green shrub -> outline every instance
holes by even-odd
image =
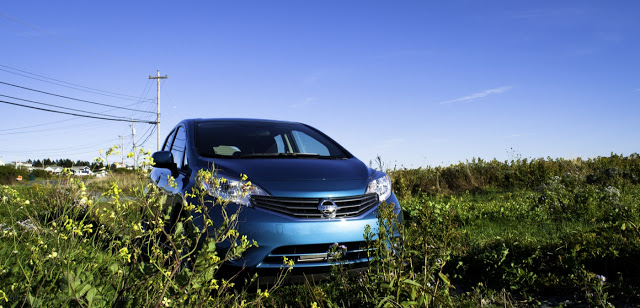
[[[394,206],[385,204],[379,208],[379,222],[364,234],[371,249],[371,266],[359,275],[347,274],[348,267],[337,260],[329,280],[254,292],[215,277],[215,268],[226,256],[215,253],[214,246],[204,242],[200,251],[195,249],[202,232],[191,225],[190,215],[180,215],[170,224],[172,208],[163,206],[163,195],[151,188],[144,191],[145,176],[140,173],[116,174],[105,180],[63,177],[59,186],[35,185],[0,186],[0,303],[94,306],[149,306],[159,304],[183,305],[304,307],[489,306],[538,306],[547,299],[562,298],[584,307],[640,302],[640,267],[636,264],[640,256],[640,157],[612,155],[593,159],[516,159],[509,162],[475,160],[447,167],[390,170],[396,193],[402,205],[405,223],[395,224]],[[217,236],[235,239],[239,251],[253,244],[241,240],[230,228],[218,231]],[[177,207],[178,213],[201,206],[194,204]],[[91,199],[91,190],[104,192]],[[340,256],[340,246],[329,252]]]
[[[26,181],[26,177],[28,173],[26,169],[22,168],[16,168],[10,165],[3,165],[5,166],[0,166],[0,184],[8,184],[15,183],[18,176],[22,176]]]
[[[51,176],[47,171],[40,169],[35,169],[30,172],[29,176],[35,178],[49,179]]]
[[[223,279],[216,276],[217,269],[225,260],[255,245],[235,232],[235,216],[230,213],[224,227],[199,229],[192,224],[191,215],[181,215],[171,225],[168,214],[172,208],[163,206],[167,196],[154,186],[141,184],[128,192],[126,198],[117,184],[112,182],[110,188],[97,198],[91,197],[81,179],[65,175],[56,186],[44,186],[36,185],[22,193],[8,186],[0,186],[0,196],[3,215],[0,242],[0,301],[29,306],[120,306],[139,307],[176,305],[197,307],[259,305],[268,295],[268,290],[249,294],[246,288],[238,288],[235,281]],[[182,211],[202,211],[204,221],[209,221],[207,208],[224,207],[225,203],[180,204]],[[229,253],[220,255],[215,245],[223,240],[232,243]],[[204,190],[197,188],[192,193],[198,201]],[[200,177],[211,177],[211,173],[201,172]]]
[[[499,189],[504,191],[528,189],[534,189],[546,184],[553,177],[564,177],[568,174],[594,185],[603,186],[618,186],[630,184],[634,185],[640,183],[640,158],[636,153],[627,157],[613,154],[609,157],[602,157],[586,160],[578,159],[574,160],[543,158],[529,160],[525,158],[504,162],[500,162],[496,160],[488,161],[477,159],[444,167],[430,167],[414,169],[398,169],[389,171],[397,194],[403,200],[416,194],[425,193],[430,195],[443,194],[459,194],[467,191],[478,193]]]
[[[451,291],[453,287],[444,269],[452,253],[452,243],[457,235],[455,224],[453,220],[454,213],[447,203],[435,203],[431,206],[423,206],[415,214],[417,219],[404,223],[399,223],[395,205],[384,203],[378,209],[378,226],[369,226],[365,229],[364,238],[366,242],[371,262],[366,270],[356,275],[347,274],[348,267],[337,257],[331,276],[327,282],[319,283],[309,281],[303,286],[292,286],[279,289],[274,293],[275,300],[271,304],[276,307],[296,306],[327,307],[414,307],[453,306]],[[339,246],[332,248],[329,253],[339,256]]]

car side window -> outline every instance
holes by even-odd
[[[184,159],[182,169],[187,170],[188,170],[188,161],[186,153],[185,152]]]
[[[167,137],[162,148],[162,151],[169,151],[171,147],[171,145],[175,136],[176,130],[174,129]]]
[[[174,159],[174,161],[180,170],[183,166],[184,156],[186,141],[186,133],[184,127],[179,126],[176,131],[175,138],[171,147],[171,151]]]
[[[286,134],[281,134],[274,137],[275,141],[275,145],[276,149],[275,148],[276,153],[284,153],[293,152],[289,139]]]
[[[293,130],[292,133],[294,137],[296,143],[301,153],[312,153],[321,155],[329,157],[330,153],[327,147],[315,139],[311,137],[303,132]]]

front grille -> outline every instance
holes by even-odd
[[[296,218],[305,219],[321,219],[327,217],[318,208],[323,198],[293,198],[266,196],[251,196],[251,202],[255,207],[268,210]],[[358,196],[335,198],[330,198],[337,206],[336,214],[334,218],[344,218],[357,217],[367,212],[379,203],[377,194],[366,194]]]
[[[286,246],[279,247],[275,249],[263,260],[262,264],[276,265],[280,265],[284,264],[284,259],[292,260],[296,264],[300,265],[313,263],[314,264],[322,263],[324,264],[336,262],[344,262],[348,263],[357,262],[365,262],[369,260],[368,251],[372,250],[367,247],[366,242],[360,241],[358,242],[334,243],[304,245]]]

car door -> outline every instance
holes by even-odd
[[[154,167],[150,173],[149,179],[161,189],[166,192],[170,192],[171,188],[169,184],[169,179],[171,176],[171,170],[164,168],[158,168]],[[175,139],[177,128],[174,128],[165,140],[162,151],[170,151],[174,139]]]
[[[163,147],[163,151],[170,151],[177,168],[177,174],[172,174],[171,170],[166,168],[154,168],[149,176],[151,180],[155,182],[157,186],[170,195],[182,195],[183,189],[184,191],[185,180],[188,176],[189,169],[185,151],[186,149],[186,132],[184,126],[177,126],[167,138]]]
[[[162,208],[170,214],[170,220],[169,225],[171,228],[180,214],[184,200],[184,186],[188,184],[188,179],[190,171],[186,157],[186,134],[185,127],[181,125],[176,127],[168,137],[163,147],[163,151],[170,151],[177,168],[177,173],[173,174],[170,169],[164,168],[154,168],[149,176],[156,184],[167,196]]]

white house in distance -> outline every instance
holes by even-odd
[[[93,175],[93,173],[90,168],[91,167],[85,166],[79,166],[77,167],[73,167],[69,168],[74,175],[78,176],[82,176]]]
[[[14,161],[16,162],[12,162],[12,163],[16,169],[20,168],[24,168],[28,170],[28,171],[32,171],[33,169],[33,167],[31,163],[26,162],[22,162]]]
[[[117,170],[119,168],[124,168],[131,169],[130,167],[125,164],[120,162],[114,162],[113,164]]]
[[[62,172],[63,168],[59,166],[55,166],[56,165],[52,166],[47,166],[47,167],[43,169],[51,174],[58,174]]]
[[[5,163],[1,157],[0,159],[0,166],[4,166],[5,164]]]

